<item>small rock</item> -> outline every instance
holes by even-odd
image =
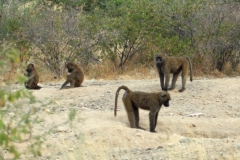
[[[15,114],[16,113],[11,112],[7,114],[11,115],[9,116],[14,116]]]
[[[157,149],[162,149],[163,147],[162,146],[158,146]]]
[[[196,127],[196,125],[194,124],[190,125],[193,127]]]
[[[191,117],[200,116],[204,114],[202,113],[196,113],[194,114],[188,114],[187,117]]]
[[[91,110],[91,109],[86,107],[82,107],[83,110]]]
[[[172,148],[173,146],[173,144],[172,143],[168,143],[168,147]]]
[[[136,134],[135,132],[135,136],[143,138],[143,135],[141,133],[137,132]]]
[[[178,141],[181,143],[190,143],[190,139],[185,138]]]
[[[58,132],[67,132],[68,129],[67,128],[63,126],[59,126],[56,130]]]
[[[45,111],[49,113],[50,111],[50,109],[45,109]]]

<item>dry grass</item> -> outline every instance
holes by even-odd
[[[225,63],[222,69],[222,72],[227,75],[227,76],[232,74],[233,72],[232,63],[228,61],[228,62]]]
[[[236,72],[239,73],[240,73],[240,64],[238,64],[235,69]]]
[[[23,73],[23,68],[21,64],[12,64],[14,63],[10,64],[8,67],[7,65],[4,71],[1,76],[2,76],[2,79],[0,79],[6,82],[11,82],[15,83],[17,79],[18,74],[22,75],[20,74]]]
[[[126,67],[122,70],[120,69],[116,69],[114,65],[109,62],[108,63],[102,64],[98,64],[90,65],[84,68],[83,69],[87,79],[107,79],[111,80],[116,79],[145,79],[156,78],[156,76],[158,76],[155,69],[153,68],[146,67],[142,65],[143,66],[130,65],[132,64],[125,66]]]
[[[126,65],[123,70],[115,68],[111,62],[104,62],[106,63],[87,65],[89,66],[80,66],[83,70],[85,75],[85,79],[109,79],[107,80],[122,79],[126,80],[131,79],[149,79],[158,78],[158,74],[155,67],[148,66],[142,65],[130,64]],[[193,77],[205,77],[203,76],[212,77],[216,77],[220,78],[226,76],[234,76],[240,74],[240,64],[238,64],[236,68],[232,69],[232,64],[228,61],[223,67],[223,72],[221,72],[216,69],[212,69],[212,64],[207,59],[203,63],[193,64]],[[67,72],[61,77],[57,79],[56,74],[48,70],[44,64],[40,62],[33,63],[34,64],[40,76],[40,82],[55,81],[63,80],[67,76]],[[26,63],[20,64],[11,64],[8,69],[3,76],[4,81],[16,82],[17,76],[17,70],[19,70],[19,74],[22,75],[25,73]]]
[[[85,75],[87,79],[102,79],[100,78],[107,79],[114,79],[118,74],[118,73],[114,68],[113,64],[109,63],[104,63],[106,64],[96,64],[85,66],[87,67],[81,66],[83,70],[84,74]]]

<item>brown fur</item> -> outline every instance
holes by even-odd
[[[28,80],[24,83],[26,88],[29,89],[39,89],[43,88],[37,85],[39,81],[39,76],[36,69],[33,64],[28,64],[26,71],[27,71],[27,74],[24,75],[28,77]]]
[[[122,98],[125,108],[125,109],[127,113],[131,128],[134,128],[145,129],[139,126],[139,108],[150,111],[149,115],[150,127],[150,132],[155,132],[155,128],[157,124],[157,122],[158,114],[162,105],[162,104],[166,107],[170,106],[169,105],[170,95],[167,91],[153,93],[149,93],[137,91],[132,92],[134,91],[129,90],[126,86],[121,86],[117,89],[115,97],[115,105],[114,114],[116,117],[117,113],[117,103],[119,92],[122,89],[126,90]]]
[[[186,88],[186,81],[188,74],[188,67],[190,70],[190,81],[192,81],[192,67],[191,62],[188,57],[178,57],[168,56],[156,55],[155,57],[155,61],[158,72],[160,78],[160,82],[162,90],[168,91],[168,87],[170,78],[170,73],[173,73],[172,81],[172,85],[170,89],[174,89],[175,87],[178,76],[180,73],[181,71],[182,81],[182,89],[178,91],[181,92],[183,92]],[[164,77],[165,79],[165,84],[164,81]]]
[[[71,74],[67,76],[67,80],[65,81],[61,87],[61,89],[67,85],[69,82],[71,87],[71,88],[78,87],[80,87],[84,79],[84,75],[82,71],[79,66],[71,62],[67,62],[69,63],[66,63],[66,68],[67,68],[69,73]]]

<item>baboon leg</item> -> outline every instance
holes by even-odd
[[[166,73],[168,74],[165,74],[165,86],[163,90],[167,91],[168,89],[169,82],[170,78],[170,73]]]
[[[64,83],[61,87],[60,89],[61,89],[66,86],[69,82],[69,79],[67,79],[65,83],[64,81]]]
[[[187,66],[183,66],[182,69],[182,89],[179,90],[179,92],[183,92],[186,88],[185,89],[186,83],[186,82],[188,74],[187,70]]]
[[[152,109],[151,107],[149,115],[150,127],[150,132],[156,132],[155,129],[157,123],[157,119],[158,113],[160,109],[160,108],[152,106]]]
[[[70,82],[70,85],[73,89],[75,87],[76,83],[76,82],[73,78]]]
[[[30,89],[34,89],[33,88],[34,79],[32,77],[29,81],[28,79],[27,86],[26,88]]]
[[[186,82],[186,78],[187,76],[186,75],[182,75],[182,89],[179,90],[179,92],[183,92],[186,88],[185,89]]]
[[[175,73],[173,75],[172,80],[172,84],[170,90],[174,89],[176,86],[176,82],[179,75],[181,71],[181,69],[180,69]]]
[[[39,89],[43,88],[34,83],[33,86],[32,84],[33,89]]]
[[[149,115],[150,127],[150,132],[156,132],[155,129],[155,125],[156,127],[155,122],[155,117],[154,113],[151,113],[150,111]]]
[[[123,99],[124,106],[127,113],[130,124],[130,127],[133,128],[137,128],[135,124],[136,124],[135,121],[134,112],[131,100],[127,98]]]
[[[80,87],[80,85],[79,81],[76,81],[75,83],[75,87]]]
[[[164,74],[160,72],[159,74],[160,76],[160,82],[162,90],[164,90]]]
[[[155,127],[153,128],[156,128],[158,116],[158,111],[155,116]]]
[[[132,103],[134,114],[135,120],[135,124],[136,128],[142,129],[145,130],[145,129],[139,126],[139,111],[138,107],[137,107]]]

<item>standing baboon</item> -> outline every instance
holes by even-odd
[[[115,97],[115,105],[114,114],[116,117],[117,111],[117,105],[118,95],[120,90],[124,88],[125,92],[122,98],[128,117],[130,123],[130,127],[133,128],[137,128],[145,130],[145,129],[139,126],[139,108],[146,110],[150,110],[149,116],[150,126],[150,132],[156,132],[155,129],[157,122],[158,114],[162,105],[162,104],[166,107],[170,106],[169,105],[170,95],[167,91],[153,93],[149,93],[137,91],[132,92],[134,91],[129,90],[126,86],[121,86],[117,89]]]
[[[67,62],[69,63],[66,63],[66,68],[67,68],[69,73],[70,73],[67,77],[67,79],[63,84],[60,89],[61,89],[69,83],[70,83],[71,88],[78,87],[80,87],[84,79],[84,75],[82,71],[79,66],[71,62]]]
[[[24,75],[28,77],[28,80],[24,83],[26,88],[29,89],[39,89],[43,88],[37,85],[39,81],[39,76],[36,69],[33,64],[28,64],[26,71],[27,71],[27,74]]]
[[[190,68],[190,81],[192,81],[192,66],[190,61],[188,57],[174,57],[168,56],[156,55],[155,57],[155,61],[158,72],[160,78],[160,82],[162,90],[168,91],[168,87],[170,78],[170,73],[173,73],[172,81],[172,85],[170,89],[174,89],[175,87],[178,75],[182,72],[182,89],[179,90],[179,92],[183,92],[186,89],[185,84],[186,86],[186,81],[188,74],[188,68]],[[164,83],[164,76],[165,78],[165,86]]]

